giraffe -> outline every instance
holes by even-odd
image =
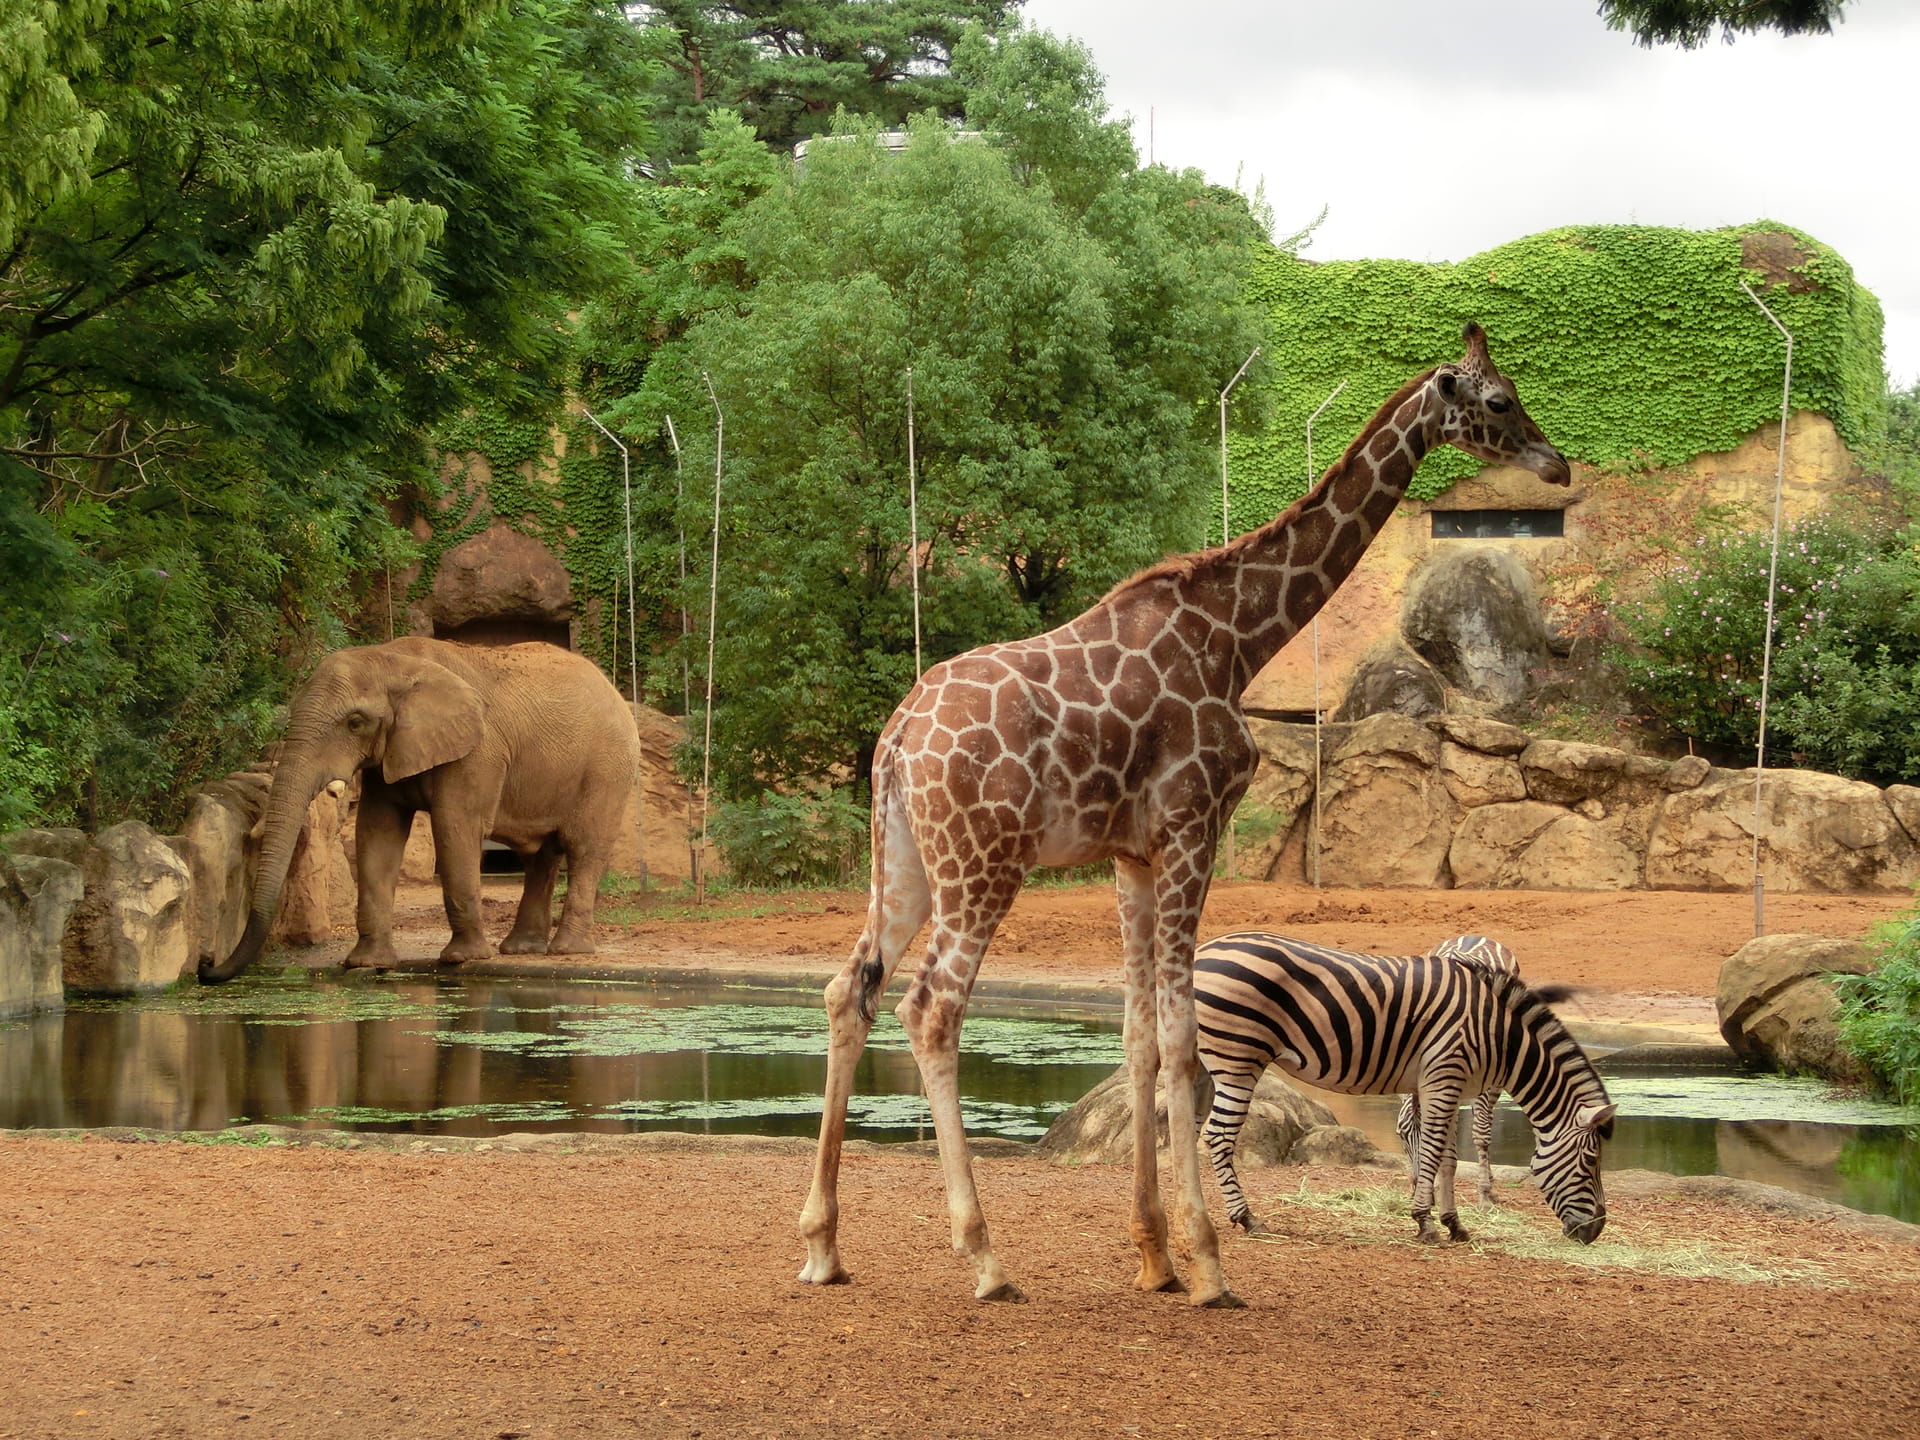
[[[808,1251],[800,1282],[847,1282],[839,1251],[837,1186],[849,1093],[880,995],[910,943],[931,918],[925,959],[895,1011],[911,1042],[934,1121],[956,1252],[973,1262],[978,1300],[1024,1301],[993,1252],[972,1175],[957,1087],[958,1045],[966,1003],[990,941],[1032,867],[1115,861],[1126,999],[1124,1041],[1133,1101],[1134,1172],[1129,1236],[1140,1252],[1138,1288],[1188,1293],[1194,1305],[1236,1309],[1202,1193],[1192,1083],[1198,1062],[1192,967],[1198,926],[1220,833],[1254,774],[1257,753],[1238,702],[1251,677],[1317,612],[1384,524],[1428,450],[1447,442],[1484,461],[1515,463],[1558,485],[1570,482],[1569,464],[1525,413],[1510,381],[1491,364],[1481,326],[1467,325],[1465,359],[1423,372],[1392,396],[1304,498],[1272,521],[1219,547],[1162,561],[1121,583],[1079,617],[1038,637],[980,647],[928,669],[890,718],[873,757],[872,864],[868,918],[847,962],[825,988],[830,1035],[823,1113],[812,1183],[798,1225]],[[1164,1064],[1177,1214],[1190,1258],[1190,1286],[1173,1270],[1157,1166],[1154,1093]]]

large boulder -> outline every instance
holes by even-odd
[[[192,877],[192,922],[195,959],[223,960],[240,940],[246,924],[251,899],[252,831],[262,812],[266,793],[265,776],[236,776],[201,787],[191,794],[187,818],[174,848],[188,864]]]
[[[192,873],[187,863],[146,825],[129,820],[98,835],[84,853],[85,894],[66,932],[64,944],[65,982],[68,991],[90,994],[127,994],[163,990],[197,965],[190,900]]]
[[[81,868],[62,860],[34,855],[9,856],[0,851],[0,1018],[43,1010],[58,1010],[65,1005],[62,944],[65,929],[85,890]]]
[[[487,530],[453,547],[441,559],[423,609],[434,633],[445,635],[477,622],[526,621],[562,626],[574,616],[574,599],[567,570],[550,549],[536,539],[497,519]]]
[[[1237,872],[1247,877],[1275,879],[1283,851],[1308,829],[1316,780],[1315,726],[1249,718],[1249,726],[1259,754],[1258,768],[1236,818],[1262,810],[1280,820],[1267,837],[1255,845],[1242,840],[1236,860]],[[1347,725],[1322,725],[1319,751],[1324,758],[1346,733]]]
[[[1448,855],[1455,885],[1464,888],[1513,888],[1579,890],[1616,890],[1638,887],[1640,876],[1639,856],[1606,825],[1556,805],[1531,800],[1483,806],[1469,812],[1455,833]]]
[[[1321,878],[1329,884],[1368,887],[1431,887],[1444,885],[1448,850],[1459,809],[1439,770],[1440,740],[1427,726],[1402,716],[1382,714],[1355,723],[1328,759],[1321,802]]]
[[[1490,546],[1448,546],[1437,548],[1431,560],[1411,579],[1403,606],[1401,629],[1411,647],[1454,687],[1474,698],[1503,707],[1524,703],[1535,691],[1550,659],[1549,642],[1535,586],[1524,565],[1510,551]]]
[[[1869,784],[1811,771],[1769,769],[1764,775],[1760,818],[1761,864],[1769,888],[1782,891],[1906,890],[1920,875],[1920,848],[1896,819],[1881,790]],[[1755,773],[1751,770],[1715,770],[1695,788],[1668,794],[1657,810],[1649,839],[1645,881],[1650,888],[1741,890],[1752,884]]]
[[[1616,748],[1577,742],[1542,739],[1533,741],[1518,758],[1530,799],[1575,807],[1590,801],[1589,814],[1595,806],[1606,812],[1629,806],[1653,806],[1666,795],[1670,762],[1633,755]]]
[[[1336,722],[1351,722],[1377,714],[1400,714],[1416,719],[1439,714],[1445,706],[1447,684],[1439,672],[1396,635],[1387,635],[1363,654],[1349,678],[1347,692],[1332,718]]]
[[[1491,754],[1461,745],[1449,739],[1441,743],[1439,761],[1443,780],[1450,795],[1463,808],[1520,801],[1526,799],[1527,787],[1521,768],[1513,759]]]
[[[1834,1019],[1837,1002],[1831,977],[1836,974],[1864,974],[1872,968],[1864,947],[1856,941],[1804,934],[1762,936],[1746,943],[1723,963],[1716,988],[1716,1003],[1722,1036],[1747,1066],[1790,1073],[1809,1073],[1855,1083],[1867,1079],[1865,1068],[1841,1045]]]
[[[334,901],[344,882],[348,894],[353,886],[343,848],[339,793],[343,787],[336,783],[318,793],[310,803],[295,845],[270,938],[301,947],[320,944],[331,938]]]
[[[1125,1064],[1056,1119],[1037,1145],[1035,1152],[1059,1163],[1131,1163],[1133,1156],[1132,1127],[1132,1093]],[[1269,1070],[1260,1080],[1238,1141],[1237,1164],[1257,1166],[1282,1163],[1295,1141],[1315,1126],[1336,1124],[1332,1112]],[[1195,1115],[1202,1123],[1212,1104],[1212,1083],[1204,1068],[1196,1070]],[[1169,1144],[1164,1070],[1156,1087],[1156,1131],[1160,1147]]]

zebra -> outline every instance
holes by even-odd
[[[1599,1165],[1602,1141],[1611,1137],[1615,1109],[1597,1072],[1541,996],[1513,975],[1443,954],[1392,957],[1350,953],[1271,933],[1241,932],[1208,941],[1197,949],[1194,973],[1200,1056],[1214,1083],[1214,1101],[1202,1133],[1234,1222],[1251,1231],[1258,1228],[1233,1166],[1233,1150],[1259,1077],[1270,1063],[1305,1083],[1344,1093],[1384,1094],[1407,1090],[1418,1095],[1420,1145],[1413,1147],[1412,1215],[1423,1243],[1468,1239],[1453,1201],[1457,1111],[1463,1093],[1511,1092],[1536,1132],[1531,1171],[1569,1236],[1586,1245],[1599,1236],[1607,1218]],[[1437,1184],[1444,1234],[1431,1217]]]
[[[1500,942],[1481,935],[1460,935],[1441,942],[1428,952],[1431,956],[1451,958],[1459,963],[1476,966],[1490,974],[1520,975],[1517,959],[1511,949]],[[1477,1183],[1478,1199],[1482,1205],[1493,1203],[1493,1184],[1490,1153],[1499,1086],[1479,1092],[1473,1099],[1471,1128],[1478,1167]],[[1394,1125],[1410,1156],[1415,1156],[1416,1136],[1419,1127],[1417,1097],[1410,1092],[1403,1100]],[[1535,992],[1550,1004],[1557,1004],[1573,992],[1564,987],[1537,987]]]

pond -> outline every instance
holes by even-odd
[[[216,990],[190,986],[138,1001],[79,1001],[62,1014],[0,1024],[0,1128],[133,1126],[182,1132],[264,1121],[304,1127],[485,1135],[515,1131],[675,1129],[713,1133],[814,1134],[825,1072],[825,1024],[816,995],[733,986],[355,976],[296,971],[254,975]],[[1835,1096],[1816,1081],[1660,1071],[1607,1078],[1622,1115],[1606,1166],[1749,1178],[1920,1222],[1920,1114],[1867,1099]],[[1053,1008],[1043,1015],[977,1003],[967,1022],[960,1074],[969,1131],[1029,1141],[1123,1060],[1117,1013]],[[906,1036],[884,1007],[860,1066],[848,1122],[850,1135],[884,1142],[932,1136]],[[1393,1150],[1395,1098],[1321,1095],[1338,1116]],[[1496,1128],[1495,1163],[1525,1164],[1532,1140],[1522,1114],[1503,1103]]]

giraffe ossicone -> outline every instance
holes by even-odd
[[[1196,1305],[1234,1307],[1202,1192],[1192,1088],[1197,1052],[1192,960],[1218,838],[1254,773],[1257,754],[1239,705],[1246,684],[1322,606],[1383,526],[1427,452],[1442,443],[1567,484],[1570,468],[1524,411],[1510,381],[1492,365],[1480,326],[1467,325],[1465,358],[1421,373],[1390,398],[1307,495],[1277,518],[1216,548],[1168,559],[1123,582],[1076,619],[1038,637],[981,647],[929,668],[888,721],[873,758],[872,870],[868,920],[846,964],[825,989],[831,1039],[813,1184],[798,1223],[809,1252],[799,1280],[823,1285],[847,1280],[838,1247],[838,1177],[852,1077],[888,979],[921,928],[931,922],[925,956],[896,1013],[909,1035],[934,1121],[957,1252],[973,1261],[978,1299],[1024,1299],[994,1255],[974,1184],[957,1087],[959,1037],[967,1000],[993,935],[1033,867],[1114,860],[1124,952],[1125,1044],[1133,1103],[1134,1177],[1130,1234],[1141,1255],[1137,1286],[1188,1292]],[[1158,1179],[1153,1092],[1164,1065],[1177,1216],[1192,1261],[1187,1285],[1175,1276]]]

